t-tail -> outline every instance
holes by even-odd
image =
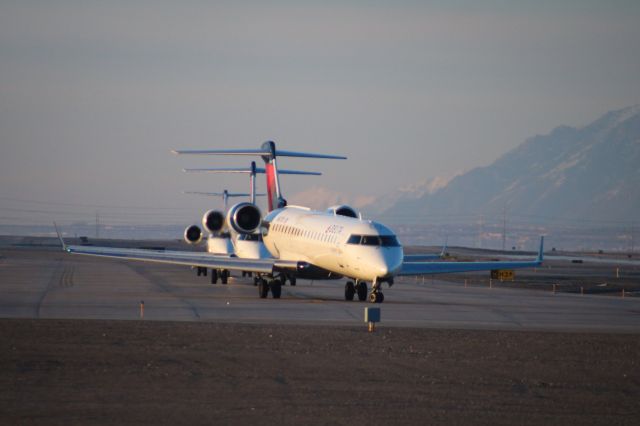
[[[257,167],[255,161],[252,161],[249,168],[191,168],[183,169],[184,172],[193,173],[212,173],[216,174],[223,173],[231,173],[250,174],[250,199],[252,204],[255,204],[255,196],[263,196],[266,194],[256,194],[256,174],[266,174],[266,169]],[[285,170],[281,169],[277,171],[279,175],[290,175],[313,176],[319,176],[323,173],[310,171],[290,170]]]
[[[210,155],[216,155],[261,156],[265,164],[264,172],[266,176],[268,203],[269,211],[286,206],[286,201],[283,197],[279,180],[279,174],[285,171],[279,172],[278,166],[277,157],[319,158],[326,159],[346,159],[346,157],[330,155],[300,152],[277,150],[274,141],[268,141],[263,143],[260,149],[238,150],[177,150],[171,151],[175,154]]]
[[[228,211],[229,198],[236,197],[251,197],[252,203],[255,204],[255,195],[262,196],[265,194],[243,193],[230,193],[226,189],[221,192],[212,192],[190,191],[183,191],[184,194],[199,195],[209,196],[216,197],[222,197],[224,209],[225,212]]]

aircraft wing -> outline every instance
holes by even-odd
[[[63,245],[63,250],[71,254],[85,255],[135,261],[140,261],[218,269],[225,269],[239,271],[246,271],[269,274],[278,269],[296,269],[305,267],[304,262],[287,261],[272,259],[246,259],[235,257],[215,255],[203,252],[150,250],[144,249],[134,249],[88,246],[69,246]]]
[[[528,261],[504,261],[482,262],[416,262],[404,261],[400,271],[397,275],[423,275],[465,272],[502,269],[512,269],[537,267],[541,265],[543,260],[543,236],[540,242],[540,248],[536,259]]]
[[[426,261],[431,260],[441,259],[443,255],[439,254],[426,254],[422,255],[405,255],[403,259],[405,263],[413,263]]]
[[[438,254],[427,254],[409,255],[405,255],[402,262],[421,262],[439,259],[441,259],[445,257],[447,245],[447,241],[446,241],[442,248],[441,252]]]

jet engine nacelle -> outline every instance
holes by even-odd
[[[326,211],[332,214],[344,216],[348,217],[357,218],[359,217],[358,212],[353,208],[347,205],[338,205],[330,207]]]
[[[184,239],[187,243],[192,244],[198,244],[202,241],[203,237],[203,233],[201,229],[196,225],[191,225],[185,229],[184,234]]]
[[[225,224],[225,217],[223,213],[217,210],[209,210],[203,215],[202,222],[203,226],[209,233],[214,234],[222,230]]]
[[[251,203],[244,202],[235,205],[230,208],[227,214],[227,223],[230,228],[240,234],[251,234],[258,230],[261,224],[262,216],[258,207]]]

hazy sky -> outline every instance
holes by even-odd
[[[281,166],[323,171],[322,178],[282,178],[286,196],[313,184],[353,194],[378,195],[424,179],[485,165],[534,134],[546,133],[559,124],[582,126],[606,112],[640,102],[640,2],[635,1],[368,1],[276,2],[254,1],[0,1],[0,225],[48,210],[68,221],[75,204],[146,207],[183,207],[179,214],[167,209],[158,217],[199,216],[208,201],[181,194],[181,190],[247,189],[245,178],[184,175],[181,167],[245,165],[240,159],[177,157],[169,154],[170,148],[252,148],[271,138],[283,149],[306,150],[347,155],[349,161],[281,160]],[[20,205],[15,199],[31,200]]]

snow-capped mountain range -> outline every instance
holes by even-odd
[[[411,215],[423,217],[430,215],[501,215],[506,206],[509,212],[539,223],[551,220],[566,220],[606,222],[639,220],[640,216],[640,104],[608,113],[587,126],[576,128],[565,126],[558,127],[548,134],[533,136],[486,167],[479,167],[456,177],[437,190],[412,200],[400,200],[385,211],[385,215]]]
[[[378,197],[369,196],[353,197],[338,192],[316,187],[292,197],[292,203],[318,208],[345,203],[363,210],[368,215],[383,215],[387,218],[411,218],[440,217],[501,216],[506,207],[511,217],[518,215],[521,222],[542,223],[550,221],[578,221],[583,224],[640,221],[640,105],[609,112],[590,124],[580,128],[561,126],[545,135],[538,135],[530,138],[489,165],[447,177],[436,177],[399,189],[393,193]]]

